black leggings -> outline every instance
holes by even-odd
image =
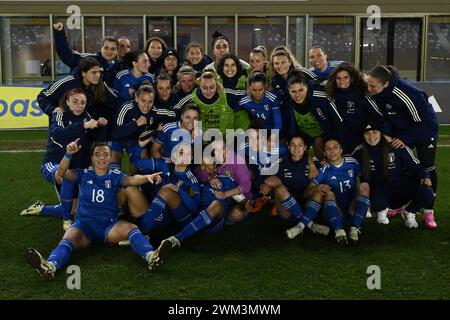
[[[437,176],[435,163],[437,147],[437,138],[432,138],[424,143],[416,146],[417,155],[422,165],[430,176],[434,193],[437,193]],[[427,209],[433,209],[432,207],[430,208],[424,208]],[[432,205],[434,207],[434,200]]]

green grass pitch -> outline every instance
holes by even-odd
[[[438,226],[436,232],[423,229],[422,216],[417,216],[421,226],[416,230],[406,230],[400,217],[392,219],[389,225],[378,225],[374,218],[366,220],[359,243],[339,247],[331,236],[325,238],[308,233],[289,241],[283,234],[287,224],[266,212],[251,216],[247,221],[225,228],[222,232],[205,237],[199,235],[189,239],[167,259],[166,263],[156,273],[150,273],[144,260],[138,257],[128,248],[95,246],[75,253],[70,262],[81,267],[81,289],[68,290],[66,283],[69,276],[65,268],[58,272],[54,282],[45,282],[24,260],[24,250],[31,245],[47,256],[58,243],[63,233],[61,220],[52,218],[20,217],[18,213],[39,198],[49,204],[55,204],[57,199],[52,186],[41,177],[40,170],[42,152],[9,153],[4,150],[39,150],[45,148],[46,131],[16,131],[0,132],[0,174],[0,235],[0,299],[275,299],[450,299],[450,160],[450,127],[441,127],[441,137],[437,155],[438,185],[438,196],[435,208]],[[381,268],[381,290],[369,290],[366,285],[368,277],[367,269],[372,264]],[[150,241],[157,246],[160,240],[174,229],[158,232]]]

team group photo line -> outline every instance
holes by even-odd
[[[97,53],[80,53],[70,48],[63,22],[53,24],[56,53],[60,60],[71,69],[70,74],[57,79],[40,92],[37,99],[40,108],[48,117],[48,140],[41,166],[42,177],[55,187],[59,203],[45,204],[39,200],[21,212],[22,216],[56,217],[61,219],[64,236],[48,256],[43,256],[34,248],[27,248],[25,255],[28,263],[46,280],[53,279],[57,271],[67,266],[73,252],[97,244],[128,246],[146,262],[151,272],[157,270],[170,254],[195,233],[202,237],[221,232],[260,213],[272,215],[291,223],[285,234],[287,239],[293,239],[308,231],[344,245],[359,241],[366,218],[373,216],[379,224],[387,224],[395,216],[403,217],[405,229],[437,229],[434,208],[437,182],[435,163],[438,135],[438,121],[427,94],[402,78],[394,65],[377,65],[365,74],[346,61],[328,61],[327,48],[319,45],[310,46],[308,53],[310,68],[302,66],[287,47],[280,45],[269,52],[263,45],[256,46],[243,58],[231,53],[229,38],[217,30],[212,35],[212,55],[208,57],[200,43],[190,42],[183,55],[159,37],[151,37],[140,50],[125,35],[119,38],[105,37]],[[153,247],[151,239],[153,231],[171,225],[179,231]]]

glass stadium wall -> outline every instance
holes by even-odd
[[[183,53],[188,43],[192,41],[199,42],[205,49],[206,53],[211,54],[211,34],[217,29],[229,37],[232,50],[247,61],[250,50],[257,45],[265,45],[269,52],[277,45],[285,45],[290,48],[300,62],[309,67],[308,48],[314,44],[320,44],[326,48],[329,60],[344,60],[352,63],[365,72],[377,64],[393,64],[398,68],[402,77],[414,81],[450,81],[450,14],[417,14],[383,14],[379,29],[368,27],[369,15],[316,14],[312,15],[283,15],[279,14],[259,15],[245,13],[230,15],[152,15],[148,14],[138,15],[113,14],[109,15],[85,14],[81,17],[80,29],[66,30],[70,47],[81,52],[98,52],[102,37],[109,34],[116,37],[127,36],[131,41],[133,49],[143,48],[146,39],[152,36],[159,36]],[[43,85],[69,72],[68,68],[59,59],[54,48],[52,24],[58,21],[66,21],[69,15],[37,14],[14,14],[0,14],[0,85]]]

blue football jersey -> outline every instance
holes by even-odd
[[[313,67],[312,67],[308,70],[315,74],[320,81],[322,81],[327,80],[330,74],[333,70],[335,68],[339,65],[345,61],[328,61],[328,65],[326,69],[323,71],[321,71]]]
[[[171,174],[171,183],[177,185],[185,191],[192,197],[196,199],[199,197],[200,193],[200,186],[198,181],[196,177],[192,172],[191,170],[187,169],[187,170],[182,172],[178,172],[174,170]]]
[[[243,97],[239,102],[239,108],[246,109],[252,119],[258,119],[262,121],[263,127],[265,129],[277,129],[281,130],[281,123],[280,102],[274,91],[273,93],[268,91],[265,94],[264,98],[259,102],[254,101],[248,96]]]
[[[163,157],[170,158],[173,149],[177,144],[181,142],[194,144],[195,143],[202,143],[202,137],[200,134],[196,140],[191,138],[191,133],[186,130],[181,128],[179,120],[175,122],[170,122],[163,126],[163,130],[158,132],[156,139],[156,142],[163,146]]]
[[[119,97],[125,101],[134,98],[129,94],[129,89],[133,89],[136,90],[136,87],[143,82],[146,81],[150,82],[153,85],[155,81],[154,79],[154,75],[150,73],[144,73],[139,77],[135,77],[132,73],[130,69],[120,71],[116,74],[116,78],[114,82],[113,87],[119,93]]]
[[[301,198],[304,191],[310,183],[310,181],[308,176],[309,170],[308,158],[306,154],[301,160],[297,161],[292,160],[290,153],[287,153],[281,160],[279,169],[277,175],[281,180],[283,184],[289,191],[293,196],[297,198]]]
[[[361,167],[355,159],[350,157],[345,157],[343,162],[339,167],[327,163],[319,170],[319,174],[312,182],[316,184],[326,184],[330,186],[334,194],[335,194],[338,205],[345,207],[340,209],[346,209],[355,195],[357,182],[356,177],[361,176],[362,172]]]
[[[211,185],[209,181],[202,186],[201,191],[201,208],[206,209],[214,200],[218,200],[215,196],[215,192],[220,191],[224,192],[235,188],[237,185],[234,179],[231,177],[223,175],[219,175],[218,178],[223,186],[219,189],[214,189]],[[223,204],[225,209],[229,206],[231,197],[223,200],[219,200]]]
[[[109,170],[109,172],[103,176],[98,176],[91,167],[87,169],[78,169],[74,170],[77,176],[76,182],[79,186],[79,198],[77,212],[77,219],[85,219],[98,220],[104,222],[114,220],[117,216],[119,209],[118,210],[117,195],[119,189],[123,187],[123,180],[127,175],[117,169]]]
[[[288,149],[285,144],[279,144],[278,148],[274,148],[269,151],[266,149],[259,151],[252,149],[248,143],[244,143],[239,147],[243,151],[247,160],[248,165],[253,175],[253,184],[257,185],[259,189],[259,185],[269,176],[278,174],[279,169],[279,165],[281,158],[287,153]]]

